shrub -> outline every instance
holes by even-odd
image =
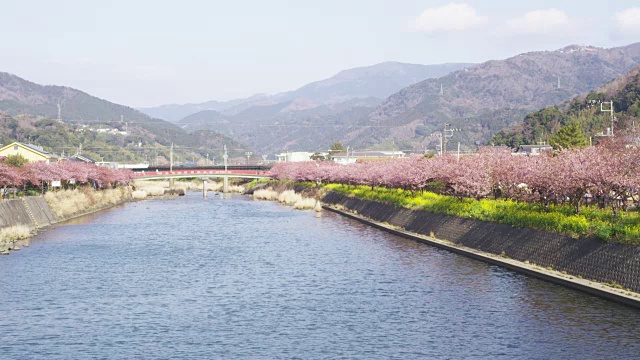
[[[442,195],[429,192],[411,192],[407,190],[365,186],[347,186],[336,184],[326,184],[325,188],[342,194],[366,200],[376,201],[403,207],[428,211],[434,213],[463,217],[506,224],[514,226],[533,228],[579,237],[593,236],[601,239],[640,245],[640,214],[636,212],[628,212],[616,215],[609,209],[601,209],[594,207],[582,207],[579,213],[575,212],[574,208],[568,204],[550,205],[546,208],[538,204],[521,202],[506,199],[483,199],[479,201],[467,198],[459,199],[452,196]]]
[[[132,192],[132,198],[138,200],[143,199],[147,197],[147,192],[143,190],[137,190]]]
[[[31,236],[31,230],[28,226],[24,225],[15,225],[13,226],[7,227],[0,229],[0,242],[12,242],[18,240],[27,238]]]

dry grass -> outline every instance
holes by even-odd
[[[208,182],[207,186],[207,190],[209,191],[222,192],[223,190],[223,182]],[[245,191],[245,187],[240,185],[231,185],[231,183],[228,187],[228,191],[231,192],[238,193],[242,193]],[[201,191],[201,186],[200,189]]]
[[[320,202],[315,199],[303,197],[302,195],[296,193],[292,190],[287,190],[281,193],[279,193],[271,188],[261,189],[254,191],[253,196],[255,200],[269,200],[278,201],[286,205],[291,206],[296,209],[304,210],[309,209],[314,209],[317,211],[321,211],[321,207]]]
[[[0,242],[7,243],[27,238],[31,236],[31,230],[28,226],[24,225],[17,225],[8,227],[0,229]]]
[[[240,185],[229,185],[228,190],[230,191],[228,192],[242,193],[245,191],[245,187]]]
[[[132,198],[138,200],[145,199],[147,196],[148,195],[146,191],[144,190],[137,190],[132,192]]]
[[[148,196],[160,196],[164,195],[165,191],[165,188],[158,186],[152,186],[148,187],[141,190],[146,192]]]
[[[134,184],[137,190],[138,189],[143,189],[147,187],[153,187],[157,186],[169,189],[169,181],[163,180],[135,180]]]
[[[270,188],[266,189],[263,189],[255,190],[253,194],[253,198],[257,200],[269,200],[274,201],[278,200],[279,193]]]
[[[300,194],[296,194],[293,190],[285,190],[284,192],[280,193],[278,197],[278,201],[286,205],[290,205],[291,206],[302,199],[302,197]]]
[[[297,201],[293,204],[293,208],[302,210],[311,209],[315,209],[317,201],[315,199],[311,198],[301,198],[301,199]]]
[[[165,181],[163,180],[159,181],[155,180],[136,180],[135,183],[136,190],[138,190],[146,192],[146,196],[160,196],[164,195],[166,189],[170,189],[169,181]],[[181,188],[186,190],[190,183],[179,183],[173,188],[179,189]]]
[[[44,197],[54,213],[58,218],[65,218],[80,213],[94,210],[117,204],[132,198],[132,194],[130,189],[125,187],[121,187],[116,189],[99,190],[95,190],[88,188],[71,190],[51,191],[46,193]]]
[[[165,189],[170,189],[169,181],[165,180],[136,180],[135,185],[137,190],[142,190],[146,191],[148,196],[158,196],[163,195]],[[174,187],[176,189],[184,189],[185,191],[189,190],[202,191],[203,184],[201,180],[193,180],[189,181],[176,181]],[[223,183],[209,180],[207,182],[207,191],[219,192],[223,192]],[[242,193],[245,191],[245,187],[237,185],[229,185],[228,189],[229,192]]]

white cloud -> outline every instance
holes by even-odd
[[[627,35],[640,35],[640,8],[629,8],[622,11],[618,12],[614,15],[614,20],[616,29],[619,33]]]
[[[430,8],[425,9],[420,16],[416,18],[414,26],[416,30],[430,33],[443,32],[463,31],[472,28],[486,24],[488,21],[488,16],[479,16],[473,7],[464,3],[451,3],[440,7]]]
[[[510,30],[519,34],[532,34],[536,35],[557,34],[561,31],[565,32],[571,30],[572,26],[571,20],[563,11],[552,8],[553,9],[541,10],[536,10],[528,12],[520,17],[507,21],[507,25]]]

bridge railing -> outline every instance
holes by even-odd
[[[259,170],[226,170],[228,171],[220,170],[184,170],[162,171],[157,171],[139,171],[134,173],[134,177],[146,177],[159,176],[182,175],[193,175],[195,178],[199,175],[256,175],[269,176],[271,175],[269,171]]]

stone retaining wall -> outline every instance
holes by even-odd
[[[640,293],[640,246],[635,246],[604,242],[597,239],[577,239],[544,231],[514,227],[507,225],[431,213],[421,210],[412,210],[382,203],[351,198],[331,191],[321,200],[327,204],[340,205],[363,216],[403,228],[409,231],[445,240],[493,254],[501,254],[520,261],[528,261],[545,268],[550,267],[559,271],[565,271],[569,274],[605,283],[615,283]]]

